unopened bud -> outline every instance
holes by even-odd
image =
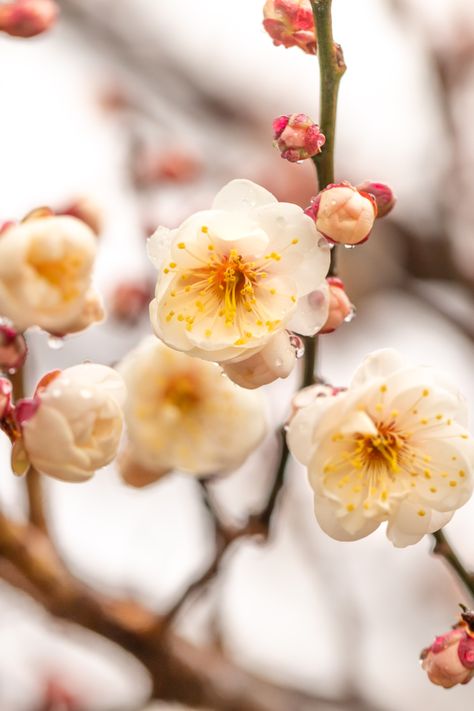
[[[310,158],[320,153],[326,139],[324,135],[320,130],[318,125],[313,122],[307,115],[301,113],[284,116],[280,116],[273,121],[273,128],[275,143],[274,145],[280,150],[282,158],[292,162],[296,162]]]
[[[4,419],[11,413],[12,409],[12,385],[10,381],[6,378],[0,377],[0,420]]]
[[[329,311],[327,321],[319,333],[331,333],[341,326],[350,316],[353,312],[354,308],[345,291],[343,282],[338,277],[330,277],[326,279],[329,286]]]
[[[0,371],[13,372],[22,367],[27,357],[27,346],[24,336],[14,328],[12,324],[7,319],[0,319]]]
[[[357,186],[357,190],[363,193],[370,193],[374,198],[377,205],[377,218],[381,218],[387,215],[393,208],[396,202],[396,198],[390,186],[382,183],[367,180]]]
[[[118,320],[130,323],[136,323],[147,309],[150,302],[153,297],[154,287],[153,283],[142,283],[137,280],[136,282],[124,282],[117,285],[111,295],[109,305],[110,312],[113,317]]]
[[[275,46],[291,47],[296,46],[302,49],[305,53],[316,54],[317,46],[314,18],[310,0],[267,0],[264,6],[264,17],[263,26],[272,39]]]
[[[337,244],[356,245],[367,240],[373,227],[377,213],[377,207],[375,199],[371,194],[361,192],[349,183],[345,181],[339,184],[331,184],[319,193],[305,212],[313,219],[319,232],[330,241]]]
[[[29,38],[40,34],[50,29],[54,24],[56,20],[58,12],[58,7],[54,0],[16,0],[11,2],[0,3],[0,30],[12,36],[25,38]]]
[[[99,236],[103,229],[103,215],[100,206],[91,197],[81,197],[63,208],[57,211],[56,214],[61,215],[68,215],[76,218],[87,224],[96,235]]]
[[[426,671],[431,682],[445,688],[450,688],[458,684],[467,684],[474,675],[474,631],[471,623],[466,622],[467,616],[474,617],[473,613],[465,610],[461,620],[454,629],[436,638],[432,645],[421,652],[422,667]]]

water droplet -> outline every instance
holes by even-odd
[[[349,314],[345,317],[344,321],[347,323],[351,322],[356,316],[357,314],[356,307],[354,306],[352,306],[352,308]]]
[[[7,369],[7,373],[10,375],[14,375],[17,371],[17,368],[12,367]]]
[[[304,355],[305,351],[304,341],[297,335],[292,333],[290,335],[290,343],[292,347],[293,347],[295,351],[295,355],[297,359],[301,359]]]
[[[355,245],[349,244],[345,244],[344,247],[346,249],[353,249],[357,246]]]
[[[288,432],[290,426],[289,423],[285,423],[283,426],[283,430],[286,432]]]
[[[322,248],[326,248],[328,247],[332,248],[334,246],[332,243],[328,243],[328,242],[324,237],[320,237],[318,241],[318,247]]]
[[[281,358],[277,358],[274,364],[276,368],[281,368],[283,364],[283,360]]]
[[[331,205],[334,206],[336,206],[337,202],[335,199],[332,199],[331,201]]]
[[[48,346],[53,350],[59,350],[63,347],[64,343],[64,339],[65,338],[51,335],[48,338]]]

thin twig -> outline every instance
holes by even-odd
[[[433,553],[442,557],[450,568],[454,571],[470,595],[472,600],[474,601],[474,575],[467,571],[451,545],[444,534],[443,530],[439,530],[432,534],[435,541],[435,545],[433,549]]]

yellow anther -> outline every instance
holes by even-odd
[[[453,488],[457,487],[457,482],[454,480],[450,480],[449,482],[449,486]]]
[[[184,250],[186,246],[184,242],[181,242],[177,244],[178,248],[182,250],[183,248]]]
[[[170,268],[172,269],[176,268],[177,264],[174,262],[170,262],[169,265]]]
[[[351,512],[355,510],[355,506],[351,503],[346,505],[346,510],[349,512]]]
[[[437,488],[433,486],[434,487],[430,487],[430,492],[433,493],[437,493],[438,489]]]
[[[426,515],[426,511],[422,509],[419,509],[417,513],[418,513],[418,516],[423,517]]]
[[[207,226],[203,225],[201,228],[201,232],[207,234],[208,232],[209,231]]]
[[[299,239],[296,238],[292,240],[291,244],[294,245],[298,244],[299,240]]]
[[[460,478],[464,478],[466,475],[464,470],[460,470],[458,473],[458,475]]]
[[[385,385],[381,385],[379,389],[381,393],[383,393],[387,392],[387,385],[383,384]]]
[[[428,397],[430,393],[429,389],[424,389],[422,392],[422,396],[424,397]]]

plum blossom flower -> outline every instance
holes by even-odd
[[[326,139],[319,127],[306,114],[291,114],[277,117],[273,122],[274,144],[281,151],[281,157],[291,162],[297,162],[314,156],[320,153]]]
[[[191,474],[206,475],[224,472],[237,468],[259,443],[264,435],[266,427],[262,401],[258,393],[242,389],[228,379],[217,364],[193,358],[173,350],[151,336],[143,340],[139,346],[128,354],[119,366],[119,371],[123,375],[128,391],[125,413],[129,443],[123,466],[124,479],[129,483],[140,486],[157,480],[167,471],[177,469]]]
[[[460,621],[452,630],[436,638],[431,646],[423,650],[421,654],[422,668],[426,671],[431,682],[445,688],[451,688],[458,684],[466,684],[474,677],[474,615],[472,611],[465,610]]]
[[[287,328],[303,335],[314,335],[326,321],[328,307],[327,298],[315,299],[310,295],[321,287],[324,292],[324,281],[329,265],[329,247],[318,235],[312,220],[296,205],[278,202],[274,196],[263,188],[247,180],[234,180],[224,187],[215,198],[212,209],[194,214],[174,231],[160,227],[148,242],[150,258],[158,270],[155,298],[150,305],[150,317],[156,335],[171,347],[207,360],[226,362],[244,360],[260,352],[277,333]]]
[[[12,36],[25,38],[29,38],[42,33],[50,29],[54,24],[56,20],[58,12],[58,7],[54,0],[11,0],[13,1],[0,3],[0,30]]]
[[[125,387],[121,376],[111,368],[96,364],[81,364],[49,375],[41,381],[33,399],[19,402],[17,417],[22,427],[23,443],[31,464],[40,471],[62,481],[79,482],[91,478],[96,470],[111,462],[116,455],[122,431],[122,408],[125,398]]]
[[[278,378],[285,378],[292,372],[296,359],[296,351],[292,341],[292,334],[286,331],[281,331],[274,336],[261,351],[247,359],[236,362],[226,362],[222,364],[224,371],[234,382],[243,387],[253,389],[272,382]]]
[[[38,326],[51,333],[61,335],[83,328],[101,315],[98,298],[91,288],[91,277],[97,248],[95,236],[87,225],[76,218],[65,216],[48,216],[28,219],[22,223],[9,226],[0,235],[0,314],[10,319],[18,330],[24,330],[32,326]]]
[[[314,219],[318,231],[330,241],[339,244],[355,245],[366,241],[370,235],[377,215],[377,206],[374,195],[360,191],[349,183],[345,181],[339,184],[331,184],[321,191],[305,213]]]
[[[349,390],[326,397],[318,397],[314,403],[299,410],[291,422],[288,434],[289,447],[296,457],[308,467],[310,483],[314,492],[316,517],[322,529],[334,539],[346,541],[360,539],[370,534],[384,521],[388,521],[387,536],[395,546],[402,547],[416,543],[426,534],[440,529],[471,496],[473,487],[474,447],[466,428],[467,419],[465,402],[446,377],[430,368],[407,365],[396,351],[382,350],[369,355],[356,372]]]
[[[314,18],[310,1],[306,0],[266,0],[264,7],[264,15],[263,26],[272,39],[275,46],[283,46],[287,48],[296,46],[309,54],[316,54],[317,46]]]
[[[9,320],[0,318],[0,371],[14,372],[23,366],[26,360],[28,348],[24,336],[15,329]]]

